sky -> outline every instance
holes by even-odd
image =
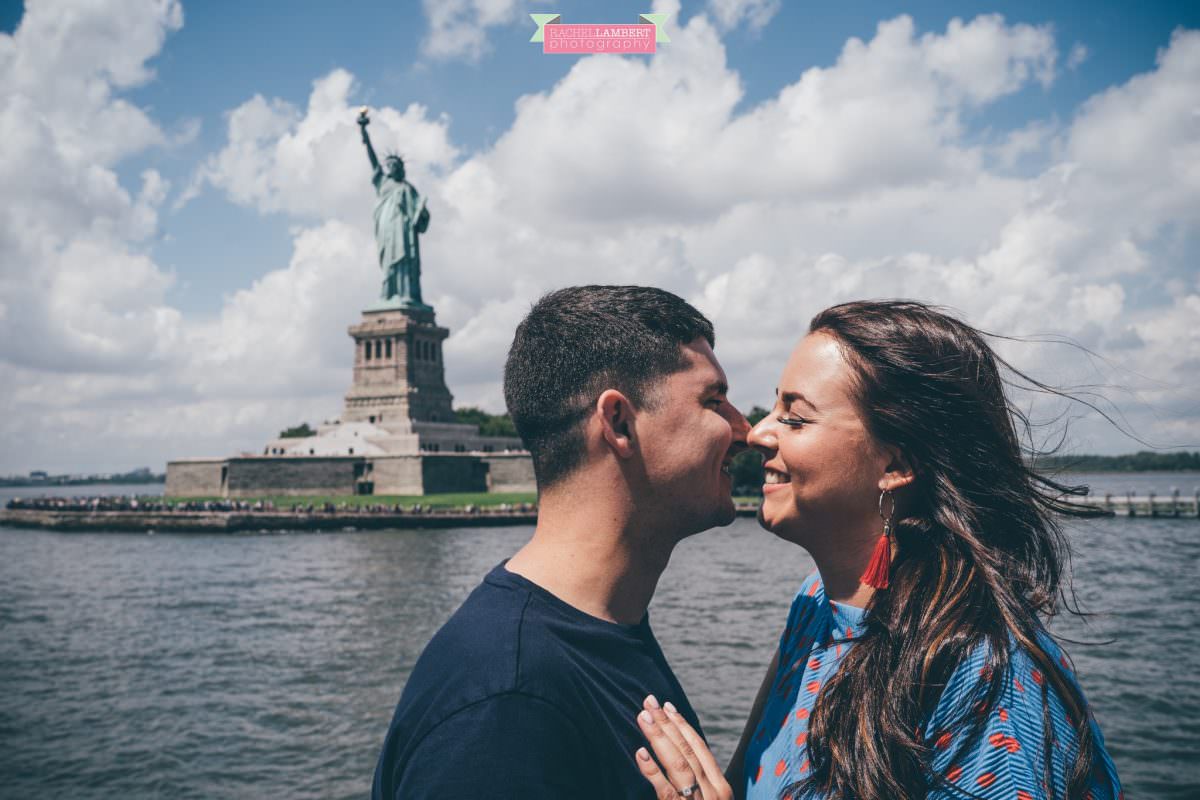
[[[822,3],[768,0],[316,2],[0,1],[0,473],[161,470],[171,458],[256,452],[284,427],[337,417],[350,379],[353,344],[346,331],[377,293],[370,172],[354,120],[358,106],[369,105],[376,149],[400,151],[433,217],[422,244],[424,294],[452,334],[445,347],[447,380],[457,404],[502,412],[501,372],[514,327],[538,296],[577,283],[642,283],[674,290],[712,318],[735,404],[769,405],[781,366],[814,312],[851,298],[908,297],[941,304],[990,333],[1010,363],[1101,408],[1015,393],[1015,403],[1034,414],[1034,444],[1055,443],[1065,427],[1067,452],[1119,453],[1152,447],[1200,447],[1200,3]],[[631,22],[648,10],[669,13],[667,42],[652,56],[543,55],[528,13],[561,13],[563,22]]]

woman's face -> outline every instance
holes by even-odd
[[[877,500],[891,459],[890,452],[875,441],[866,428],[854,398],[854,372],[844,358],[838,341],[827,333],[808,334],[793,351],[780,379],[772,412],[753,428],[747,442],[763,454],[765,471],[764,496],[759,518],[763,527],[812,551],[827,544],[835,546],[869,544],[881,531]]]

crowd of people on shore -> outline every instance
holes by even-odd
[[[424,504],[359,504],[346,502],[296,503],[281,506],[270,500],[249,501],[230,499],[169,502],[152,498],[114,495],[107,496],[45,497],[13,498],[5,506],[11,510],[89,512],[194,513],[198,512],[251,513],[335,514],[352,515],[375,514],[433,514],[454,513],[485,514],[535,513],[537,508],[536,503],[503,503],[493,506],[482,506],[471,504],[459,507],[440,507]]]
[[[109,496],[91,496],[14,498],[8,502],[7,509],[90,512],[103,511],[160,513],[183,512],[235,512],[274,511],[278,510],[273,502],[260,500],[252,502],[233,500],[218,500],[186,501],[171,503],[151,498],[132,496],[113,495]]]

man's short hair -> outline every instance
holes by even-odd
[[[714,345],[712,322],[680,297],[652,287],[588,285],[557,290],[541,297],[518,327],[505,365],[504,392],[511,419],[531,456],[539,489],[544,489],[565,477],[581,463],[584,453],[582,426],[600,394],[610,388],[622,392],[638,408],[653,406],[656,381],[686,366],[682,346],[701,338]]]

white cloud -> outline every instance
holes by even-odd
[[[1129,221],[1136,234],[1150,236],[1164,223],[1178,221],[1194,225],[1200,221],[1200,205],[1195,201],[1200,191],[1200,72],[1200,31],[1175,31],[1169,46],[1158,53],[1157,68],[1101,93],[1086,102],[1067,139],[1065,160],[1082,167],[1079,171],[1079,193],[1105,219],[1116,217]]]
[[[370,168],[356,121],[359,108],[348,100],[354,89],[353,76],[340,68],[315,81],[305,112],[286,102],[256,96],[228,113],[227,145],[205,161],[180,201],[185,202],[209,185],[223,189],[234,202],[265,212],[280,212],[307,219],[335,218],[361,220],[371,209]],[[424,177],[447,168],[457,158],[457,151],[448,139],[448,119],[429,119],[426,107],[414,103],[402,111],[387,107],[372,111],[368,133],[381,160],[386,150],[396,150],[411,164],[408,173],[418,186]]]
[[[1156,70],[1092,101],[1065,131],[1053,122],[1034,121],[1010,138],[999,164],[989,167],[988,152],[971,143],[962,120],[970,110],[1031,86],[1052,82],[1058,55],[1049,31],[987,16],[918,36],[907,17],[883,23],[869,42],[849,41],[834,66],[810,69],[777,96],[737,116],[741,88],[708,21],[698,16],[650,63],[600,58],[584,59],[550,92],[521,98],[513,126],[492,149],[469,158],[440,185],[441,227],[429,237],[461,308],[466,298],[473,330],[490,321],[488,336],[473,334],[469,364],[454,375],[464,399],[497,397],[496,379],[512,327],[511,299],[572,282],[629,280],[666,286],[697,301],[718,323],[719,352],[735,378],[735,396],[744,403],[757,401],[808,318],[826,304],[864,296],[914,296],[955,307],[983,328],[1014,334],[1059,333],[1110,354],[1111,380],[1134,387],[1149,371],[1167,384],[1194,352],[1157,350],[1150,370],[1126,343],[1163,310],[1131,308],[1125,282],[1152,279],[1151,248],[1164,226],[1194,226],[1200,191],[1192,182],[1196,129],[1184,127],[1198,100],[1190,53],[1196,37],[1177,36]],[[1106,152],[1084,153],[1093,133],[1100,144],[1109,124],[1134,142],[1149,137],[1118,175]],[[1140,434],[1162,443],[1182,426],[1200,441],[1200,409],[1193,403],[1186,424],[1139,416]],[[1017,346],[1011,356],[1052,380],[1066,354]],[[1033,179],[1003,172],[1022,155],[1035,152],[1052,161]],[[494,272],[479,273],[480,263],[501,263],[522,280],[510,291]],[[1120,202],[1132,194],[1146,199],[1142,209]],[[1097,192],[1100,174],[1110,183]]]
[[[782,262],[813,252],[804,242],[819,236],[828,243],[871,257],[919,246],[936,250],[966,230],[959,247],[992,233],[1018,208],[1025,190],[1020,182],[980,172],[980,154],[960,143],[957,111],[967,96],[984,96],[942,79],[955,52],[968,62],[976,53],[928,36],[918,40],[907,17],[883,24],[871,43],[850,41],[835,67],[811,69],[771,100],[737,117],[732,111],[741,98],[739,77],[727,68],[719,39],[708,21],[698,16],[673,41],[673,47],[647,64],[623,59],[584,58],[552,92],[521,98],[515,123],[492,150],[467,160],[442,185],[445,223],[459,232],[442,240],[451,250],[447,266],[477,264],[489,254],[513,265],[515,274],[552,276],[561,282],[577,275],[659,275],[676,280],[725,272],[750,243]],[[1016,91],[1022,74],[1030,80],[1046,54],[1021,46],[1029,55],[1010,60],[1004,91]],[[975,36],[978,29],[994,30],[994,19],[954,27],[947,36]],[[1000,30],[1005,42],[1030,38]],[[861,244],[865,227],[874,233]]]
[[[744,22],[752,30],[761,30],[782,8],[782,0],[709,0],[708,7],[717,23],[725,30],[733,29]]]
[[[346,388],[353,345],[344,328],[365,302],[379,290],[372,270],[373,248],[370,233],[334,220],[296,232],[291,262],[229,296],[217,320],[189,326],[187,346],[192,387],[200,394],[215,398],[273,398],[290,394],[335,396]]]
[[[987,103],[1018,90],[1032,79],[1046,87],[1054,81],[1057,52],[1050,27],[1024,24],[1007,25],[1001,15],[981,15],[966,23],[958,19],[951,20],[944,35],[928,33],[921,37],[921,51],[925,63],[950,92],[959,93],[971,104]]]
[[[1010,170],[1025,158],[1042,153],[1055,142],[1053,137],[1060,132],[1058,124],[1041,120],[1034,120],[1024,126],[1006,133],[1003,140],[991,149],[991,153],[1003,169]]]
[[[736,117],[733,111],[743,96],[738,74],[728,69],[717,30],[702,16],[693,18],[668,49],[649,62],[612,58],[583,58],[551,92],[521,98],[515,123],[486,158],[488,166],[508,176],[502,185],[519,210],[553,215],[555,224],[570,225],[576,220],[695,219],[711,216],[740,202],[809,196],[833,200],[934,179],[952,181],[978,174],[979,153],[960,144],[963,106],[997,99],[1044,75],[1055,57],[1047,33],[1024,25],[1008,29],[994,16],[952,25],[946,35],[917,37],[911,20],[905,16],[882,24],[871,42],[849,41],[834,67],[809,69],[776,97]]]
[[[1075,70],[1085,62],[1089,55],[1088,47],[1077,41],[1072,47],[1070,51],[1065,65],[1068,70]]]
[[[423,8],[429,23],[429,31],[422,45],[422,53],[431,58],[441,60],[461,59],[470,62],[477,62],[491,49],[486,36],[488,29],[520,20],[524,4],[518,0],[423,0]]]
[[[123,157],[166,142],[164,134],[146,114],[115,94],[144,82],[154,75],[145,62],[158,51],[168,33],[183,24],[179,3],[150,1],[89,4],[31,3],[13,36],[0,35],[0,158],[0,182],[5,195],[0,207],[0,296],[7,311],[0,319],[0,359],[45,369],[130,372],[161,358],[179,323],[179,314],[162,302],[171,278],[142,253],[140,243],[153,233],[167,184],[155,170],[143,171],[141,191],[134,197],[120,184],[113,166]]]

